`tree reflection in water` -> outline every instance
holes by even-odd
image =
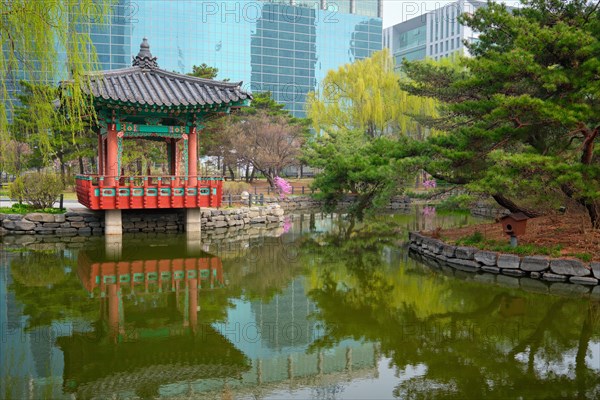
[[[597,300],[555,297],[469,282],[442,275],[407,257],[405,250],[396,250],[400,257],[399,267],[389,261],[390,247],[394,246],[395,236],[381,230],[381,221],[370,222],[349,234],[347,230],[353,222],[340,220],[338,229],[304,242],[303,255],[313,266],[309,273],[310,295],[320,310],[315,316],[326,328],[325,335],[313,343],[313,349],[331,347],[348,338],[381,343],[381,352],[391,360],[400,377],[404,371],[418,367],[424,372],[401,382],[394,390],[394,396],[404,398],[505,398],[517,396],[524,398],[596,398],[600,397],[599,352],[600,304]],[[592,357],[590,346],[596,346],[596,359]]]

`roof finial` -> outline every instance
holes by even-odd
[[[137,66],[144,69],[151,69],[158,68],[158,65],[156,61],[157,58],[152,56],[147,38],[145,36],[140,46],[140,50],[137,56],[133,58],[133,66]]]

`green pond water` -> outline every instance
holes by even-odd
[[[466,215],[424,215],[416,208],[403,214],[381,215],[356,224],[341,216],[316,214],[294,215],[282,229],[245,236],[229,232],[197,238],[180,235],[123,236],[122,241],[91,238],[33,243],[27,238],[5,238],[0,251],[0,399],[92,399],[158,398],[263,399],[311,398],[328,399],[445,398],[470,399],[495,398],[600,398],[600,296],[529,292],[517,279],[432,268],[410,257],[406,244],[408,230],[467,225],[478,221]],[[543,286],[530,285],[533,290],[546,291]]]

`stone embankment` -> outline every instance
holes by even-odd
[[[58,214],[31,213],[26,215],[8,214],[0,214],[0,236],[17,235],[46,235],[67,236],[104,234],[104,213],[92,211],[78,211]],[[284,209],[277,204],[258,207],[245,207],[233,209],[217,209],[203,208],[201,222],[203,231],[225,228],[254,228],[264,226],[279,226],[283,224],[284,218]],[[182,211],[171,210],[167,211],[157,210],[156,212],[138,211],[123,211],[122,217],[123,233],[177,232],[184,231],[184,215]]]
[[[285,210],[308,209],[313,209],[322,207],[323,203],[320,201],[314,199],[310,196],[299,196],[295,197],[290,197],[278,200],[278,202]],[[390,201],[386,209],[393,210],[405,209],[411,206],[411,199],[407,196],[395,196]],[[348,196],[338,202],[338,209],[344,209],[353,205],[355,198],[351,196]]]
[[[518,282],[523,281],[531,287],[536,287],[543,291],[555,286],[554,290],[587,293],[591,291],[600,296],[600,262],[585,263],[577,259],[550,258],[545,256],[526,256],[522,257],[512,254],[500,254],[495,252],[480,250],[476,248],[450,245],[436,239],[412,231],[409,235],[409,248],[414,252],[420,255],[428,265],[450,268],[457,270],[476,273],[483,272],[498,275],[499,280],[510,281],[509,277],[528,279],[515,279],[516,286],[523,286]],[[564,286],[573,286],[568,289]]]

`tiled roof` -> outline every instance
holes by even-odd
[[[242,82],[232,83],[193,77],[159,69],[154,56],[150,53],[147,41],[144,37],[139,54],[134,58],[132,67],[89,74],[90,84],[83,87],[84,93],[93,95],[96,99],[112,100],[136,105],[177,106],[191,107],[209,105],[225,105],[253,98],[252,95],[241,88]]]

